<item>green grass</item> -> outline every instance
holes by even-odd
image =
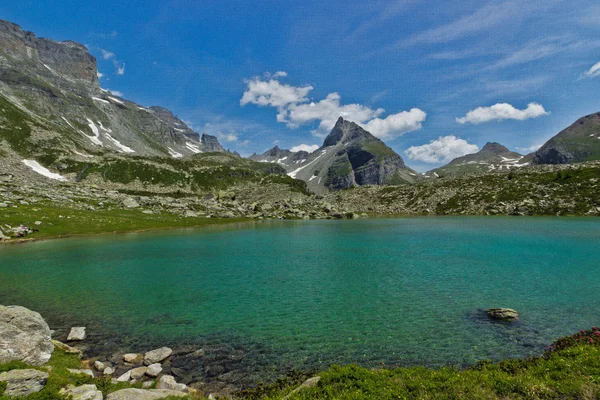
[[[321,380],[315,388],[305,390],[293,395],[290,399],[345,399],[349,400],[370,399],[597,399],[600,394],[600,332],[590,330],[559,340],[542,356],[524,360],[510,359],[497,363],[481,362],[466,371],[453,368],[429,369],[420,367],[371,370],[352,365],[348,366],[334,366],[319,374]],[[283,389],[276,388],[271,391],[264,389],[246,392],[246,397],[250,399],[280,399],[290,392],[297,384]]]
[[[184,218],[169,213],[155,214],[143,214],[140,209],[125,210],[127,209],[99,210],[93,211],[59,207],[48,205],[37,204],[26,206],[20,205],[16,208],[0,208],[0,225],[4,231],[4,223],[15,227],[22,224],[32,228],[40,230],[26,237],[33,239],[44,239],[80,235],[88,235],[112,233],[121,233],[150,230],[199,227],[211,225],[241,222],[248,221],[242,218],[218,219],[201,217],[193,218]],[[34,225],[34,221],[42,221],[42,225],[38,226]]]

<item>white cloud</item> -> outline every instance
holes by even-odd
[[[317,150],[320,146],[318,145],[311,145],[305,144],[301,144],[291,148],[290,151],[295,152],[301,151],[305,151],[311,153]]]
[[[308,100],[306,96],[314,88],[311,86],[296,87],[286,84],[281,84],[277,79],[271,79],[265,82],[259,78],[255,78],[247,82],[247,88],[240,102],[242,106],[249,104],[255,104],[261,106],[269,106],[282,108],[294,103],[303,102]]]
[[[97,70],[97,75],[98,79],[102,78],[104,75],[104,74],[98,71]]]
[[[318,128],[311,132],[316,136],[323,137],[331,130],[340,116],[347,120],[360,124],[374,135],[381,138],[392,138],[400,136],[407,132],[420,129],[427,114],[418,108],[390,115],[383,119],[379,117],[386,111],[382,108],[375,109],[359,104],[341,104],[341,96],[336,92],[328,94],[325,99],[315,102],[309,102],[308,94],[313,90],[312,86],[297,87],[280,83],[277,79],[262,80],[258,77],[247,82],[247,88],[240,101],[240,105],[253,104],[278,108],[277,121],[285,124],[290,128],[296,128],[302,125],[318,122]]]
[[[395,136],[400,136],[407,132],[418,130],[422,128],[422,122],[424,122],[427,114],[423,111],[417,108],[414,108],[409,111],[403,111],[399,113],[390,115],[384,119],[378,118],[372,119],[364,125],[365,129],[377,137],[382,138],[392,138]]]
[[[125,73],[125,63],[123,63],[121,64],[115,61],[115,66],[117,69],[117,75],[124,75]]]
[[[234,142],[235,142],[238,140],[238,136],[234,134],[230,133],[228,134],[220,134],[219,137],[224,141],[229,143]]]
[[[537,144],[527,147],[516,147],[517,150],[523,153],[529,153],[538,150],[544,144]]]
[[[499,121],[508,119],[517,120],[525,120],[539,117],[548,114],[548,113],[541,104],[535,103],[528,104],[527,108],[523,110],[520,110],[507,103],[499,103],[489,107],[479,107],[468,112],[465,117],[456,118],[456,122],[463,124],[467,123],[478,124],[495,120]]]
[[[111,93],[112,95],[120,97],[123,97],[123,93],[117,90],[105,89],[103,89]]]
[[[287,72],[283,71],[277,71],[273,76],[274,78],[281,77],[286,77],[288,75]]]
[[[460,139],[453,135],[450,136],[440,137],[436,140],[432,140],[429,144],[425,144],[420,146],[413,146],[407,149],[405,152],[409,159],[429,163],[446,163],[456,158],[468,154],[476,153],[479,149],[478,145],[470,144],[465,139]]]
[[[584,74],[584,76],[589,78],[598,77],[600,76],[600,62],[599,62],[594,65],[587,71]]]
[[[108,60],[115,57],[115,54],[109,51],[102,49],[100,49],[103,57],[106,60]]]

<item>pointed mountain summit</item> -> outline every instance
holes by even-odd
[[[524,160],[521,154],[511,151],[504,146],[496,142],[488,142],[479,152],[463,156],[456,158],[446,165],[427,172],[426,176],[431,177],[453,177],[475,173],[479,173],[488,172],[496,170],[507,170],[528,165],[529,163]]]
[[[538,150],[533,154],[533,164],[563,164],[597,160],[600,160],[600,113],[596,113],[581,118],[549,140]]]
[[[365,185],[375,185],[398,184],[412,182],[418,179],[418,174],[404,164],[403,159],[383,142],[355,123],[344,119],[340,117],[331,131],[324,141],[323,146],[311,154],[304,161],[293,166],[294,169],[287,174],[294,178],[304,180],[312,191],[319,193],[329,190],[336,190]]]

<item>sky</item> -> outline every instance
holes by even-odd
[[[529,153],[582,116],[600,111],[600,4],[594,0],[475,0],[445,1],[407,0],[369,1],[277,0],[249,1],[133,0],[125,1],[24,0],[0,3],[0,18],[12,21],[40,37],[81,42],[97,58],[101,86],[124,98],[146,106],[159,105],[168,108],[197,131],[217,135],[224,146],[245,156],[274,147],[312,150],[319,146],[340,115],[363,126],[400,154],[408,165],[423,172],[482,148],[488,140],[498,142],[523,154]]]

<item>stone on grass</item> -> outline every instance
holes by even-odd
[[[167,358],[172,354],[172,349],[165,347],[161,347],[163,348],[156,349],[145,353],[144,358],[144,365],[148,365],[161,362]]]
[[[48,326],[39,313],[35,312],[23,307],[17,306],[0,306],[0,365],[12,361],[21,361],[31,365],[39,366],[44,364],[50,359],[51,355],[54,350],[54,346],[51,340],[51,332]]]
[[[181,392],[169,390],[161,389],[139,389],[132,388],[126,389],[119,390],[109,394],[105,400],[149,400],[162,399],[170,396],[175,397],[185,397],[188,395]]]
[[[87,384],[77,387],[71,386],[65,389],[65,388],[61,389],[59,393],[60,394],[68,396],[73,400],[103,400],[103,396],[102,392],[97,389],[96,385],[92,384]]]
[[[110,367],[106,367],[103,372],[104,375],[110,375],[114,374],[115,371],[114,368]]]
[[[182,392],[188,392],[189,388],[185,384],[177,383],[174,377],[170,375],[164,375],[159,378],[156,387],[159,389],[164,389],[177,391]]]
[[[0,374],[0,382],[6,382],[6,388],[3,394],[6,396],[14,397],[27,396],[33,393],[36,393],[42,390],[46,383],[48,378],[48,373],[41,371],[30,369],[23,369],[21,370],[13,370],[6,372]]]
[[[308,379],[302,383],[299,387],[295,389],[282,399],[287,399],[301,391],[314,387],[317,385],[321,378],[321,377],[317,376],[312,378]]]
[[[85,339],[86,335],[86,328],[84,327],[72,327],[69,334],[67,338],[67,341],[81,341]]]
[[[120,382],[128,382],[131,378],[131,370],[128,371],[117,378],[117,381]]]
[[[100,361],[95,361],[94,364],[94,368],[98,371],[103,372],[106,367],[104,363]]]
[[[60,349],[66,353],[71,354],[75,354],[79,356],[81,359],[82,353],[82,351],[78,349],[61,342],[56,340],[52,340],[53,345],[54,344],[55,348],[59,348]]]
[[[72,374],[82,374],[87,375],[93,378],[94,376],[94,374],[92,370],[88,369],[73,369],[67,368],[68,372],[69,372]]]

